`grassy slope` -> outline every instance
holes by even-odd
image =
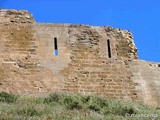
[[[38,97],[18,96],[18,97],[13,95],[4,93],[0,93],[0,120],[124,120],[126,119],[125,115],[126,113],[133,114],[158,114],[159,118],[155,118],[160,120],[160,108],[156,108],[144,105],[139,103],[128,101],[113,100],[100,98],[92,96],[84,96],[79,94],[69,95],[64,94],[56,93],[53,94],[48,97]],[[151,118],[129,118],[127,119],[135,120],[146,119],[151,120]]]

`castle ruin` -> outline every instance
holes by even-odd
[[[48,24],[36,23],[31,14],[26,11],[19,10],[0,10],[0,91],[2,91],[25,95],[31,94],[38,95],[46,95],[57,91],[61,92],[78,93],[102,96],[103,97],[138,101],[152,105],[160,105],[160,63],[150,62],[138,59],[136,46],[135,46],[131,32],[121,29],[104,26],[91,26],[81,25],[59,24]]]

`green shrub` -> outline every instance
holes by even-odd
[[[101,108],[99,108],[101,107],[96,104],[92,104],[88,106],[89,109],[94,111],[99,112]]]
[[[105,99],[96,97],[97,98],[94,98],[96,102],[96,103],[100,108],[107,107],[108,107],[108,104],[106,100]]]
[[[82,108],[82,104],[81,97],[80,95],[75,95],[73,96],[69,95],[65,95],[61,93],[54,93],[50,95],[48,95],[50,96],[44,99],[44,103],[50,104],[51,103],[57,103],[63,105],[68,109],[81,109]]]
[[[84,96],[80,95],[82,103],[85,104],[89,102],[91,98],[91,96]]]
[[[136,112],[134,108],[132,107],[128,107],[126,106],[122,108],[116,108],[115,113],[117,114],[125,117],[126,112],[127,113],[132,114],[136,114]]]
[[[90,97],[87,103],[86,104],[87,108],[94,111],[99,112],[105,107],[109,106],[108,105],[107,101],[105,99],[91,96]]]
[[[42,119],[45,120],[49,119],[60,120],[64,119],[67,120],[79,119],[94,120],[114,120],[112,119],[120,120],[127,119],[125,116],[126,113],[131,114],[150,114],[148,113],[160,114],[160,110],[159,107],[149,107],[149,106],[131,101],[127,101],[108,99],[101,98],[93,96],[87,96],[79,94],[70,94],[54,93],[49,96],[45,98],[43,97],[19,97],[19,98],[16,102],[12,104],[8,104],[0,103],[0,120],[18,120],[22,119],[29,120],[38,120]],[[0,93],[0,98],[2,102],[6,102],[8,93]],[[43,104],[46,103],[48,104]]]
[[[126,102],[118,100],[106,99],[98,97],[92,96],[87,96],[79,94],[70,95],[55,93],[53,94],[52,94],[48,97],[44,99],[44,103],[53,103],[55,104],[51,104],[54,108],[57,104],[57,103],[61,106],[62,106],[70,110],[74,110],[75,109],[85,111],[94,111],[105,116],[107,116],[111,114],[123,117],[125,117],[125,115],[126,113],[131,114],[135,114],[142,113],[150,111],[149,107],[145,105],[138,105],[138,103],[136,103],[129,101]],[[158,106],[157,108],[157,112],[159,110]]]
[[[54,94],[50,94],[49,97],[48,97],[44,99],[44,103],[48,103],[47,104],[54,102],[60,102],[60,100],[62,100],[64,96],[64,94],[58,93],[52,93]]]
[[[41,112],[37,111],[33,106],[31,107],[25,108],[17,110],[17,114],[19,115],[28,116],[37,116],[41,115]]]
[[[75,109],[82,109],[82,105],[80,99],[79,100],[76,96],[70,97],[72,96],[66,96],[63,101],[64,105],[68,108],[66,109],[72,109],[70,110]]]
[[[1,92],[0,95],[0,102],[4,102],[11,103],[16,102],[17,98],[17,96],[15,96],[15,95],[4,92]]]

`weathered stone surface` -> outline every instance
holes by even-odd
[[[5,10],[0,10],[0,24],[17,24],[24,23],[22,24],[27,23],[34,23],[34,19],[31,14],[24,10],[19,10],[21,11],[15,10],[7,10],[3,9]]]
[[[132,75],[131,79],[137,84],[136,88],[138,91],[137,95],[138,94],[141,98],[141,102],[142,101],[147,104],[158,105],[160,105],[160,70],[159,63],[147,62],[148,61],[137,60],[133,60],[130,65],[131,69]]]
[[[20,94],[25,94],[46,95],[55,91],[74,92],[96,95],[112,98],[116,98],[120,99],[142,101],[142,102],[154,105],[159,105],[160,103],[159,97],[160,97],[159,89],[160,79],[160,68],[158,63],[151,63],[138,60],[137,49],[134,43],[132,35],[129,31],[110,27],[104,27],[80,25],[56,24],[50,24],[34,23],[34,20],[31,14],[25,11],[7,10],[0,10],[0,83],[0,91],[10,92]],[[54,39],[57,38],[58,55],[54,56]],[[108,39],[110,43],[110,54],[109,51]]]

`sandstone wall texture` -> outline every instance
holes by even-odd
[[[26,11],[8,10],[0,10],[0,91],[10,92],[18,94],[23,94],[46,95],[56,91],[87,94],[96,95],[108,98],[114,98],[119,99],[140,101],[147,104],[158,105],[160,104],[160,73],[160,63],[152,63],[140,60],[138,61],[137,50],[133,40],[132,34],[126,30],[103,26],[102,27],[81,25],[57,24],[49,24],[35,23],[31,14]]]
[[[131,79],[137,84],[136,88],[138,91],[139,96],[140,96],[142,101],[147,104],[150,103],[148,104],[156,105],[160,105],[160,63],[156,63],[150,62],[139,60],[135,60],[130,63],[132,75]]]

